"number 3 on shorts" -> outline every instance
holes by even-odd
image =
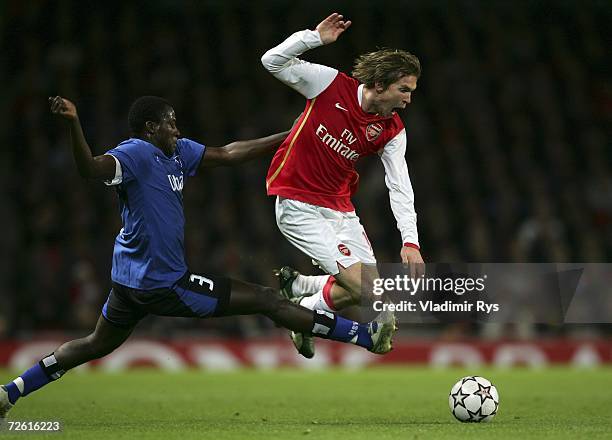
[[[190,282],[195,282],[197,281],[200,286],[204,286],[204,283],[208,284],[209,290],[213,291],[214,286],[214,282],[210,279],[199,275],[193,274],[191,274],[189,278]]]

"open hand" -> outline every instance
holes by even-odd
[[[317,25],[316,29],[319,33],[323,44],[328,44],[336,41],[339,36],[352,24],[350,20],[347,21],[343,20],[343,16],[337,13],[333,13]]]
[[[400,253],[401,258],[403,264],[408,265],[410,268],[411,277],[416,278],[420,276],[425,274],[425,266],[424,261],[419,250],[408,246],[403,246]]]
[[[77,112],[76,107],[71,101],[60,96],[53,97],[48,97],[51,113],[59,115],[66,119],[71,120],[77,119]]]

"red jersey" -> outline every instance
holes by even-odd
[[[358,99],[359,81],[339,72],[329,86],[313,99],[308,99],[304,112],[274,156],[269,169],[266,181],[268,195],[275,195],[329,208],[342,212],[355,211],[350,198],[357,191],[359,176],[355,169],[355,163],[362,157],[380,152],[386,144],[404,129],[403,123],[397,114],[385,118],[363,111]]]
[[[267,176],[268,195],[276,195],[344,212],[355,210],[350,199],[357,189],[359,177],[355,169],[355,162],[363,156],[378,152],[385,170],[385,183],[389,191],[389,201],[404,243],[418,245],[417,217],[414,207],[414,195],[405,158],[406,146],[406,134],[401,121],[397,115],[385,118],[364,112],[360,106],[364,85],[330,67],[307,62],[298,58],[303,52],[324,45],[318,31],[305,30],[294,33],[278,45],[266,52],[261,59],[263,65],[276,78],[298,92],[308,100],[304,113],[274,157]]]

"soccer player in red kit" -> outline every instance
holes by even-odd
[[[420,63],[417,57],[403,50],[383,49],[357,57],[351,77],[333,68],[304,61],[296,58],[308,50],[334,42],[352,23],[334,12],[313,30],[298,31],[265,53],[261,59],[264,67],[278,79],[303,95],[307,100],[304,112],[274,156],[269,169],[266,182],[268,195],[277,195],[276,218],[280,230],[291,243],[306,254],[329,275],[325,276],[304,276],[287,267],[278,272],[283,293],[306,308],[330,312],[360,304],[364,295],[371,296],[371,289],[362,285],[362,279],[369,280],[377,276],[373,251],[370,243],[351,202],[351,197],[357,189],[359,177],[355,169],[356,160],[368,155],[378,155],[383,162],[391,207],[402,237],[401,261],[413,266],[424,263],[419,248],[413,192],[405,159],[406,137],[404,126],[396,111],[409,105],[420,74]],[[292,338],[299,352],[308,358],[315,354],[311,335],[293,333]]]

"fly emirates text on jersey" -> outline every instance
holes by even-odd
[[[352,134],[349,129],[344,129],[339,139],[332,136],[324,125],[320,124],[316,130],[316,136],[325,144],[334,151],[349,160],[355,161],[359,158],[359,154],[348,146],[347,143],[350,145],[357,141],[357,137]]]

